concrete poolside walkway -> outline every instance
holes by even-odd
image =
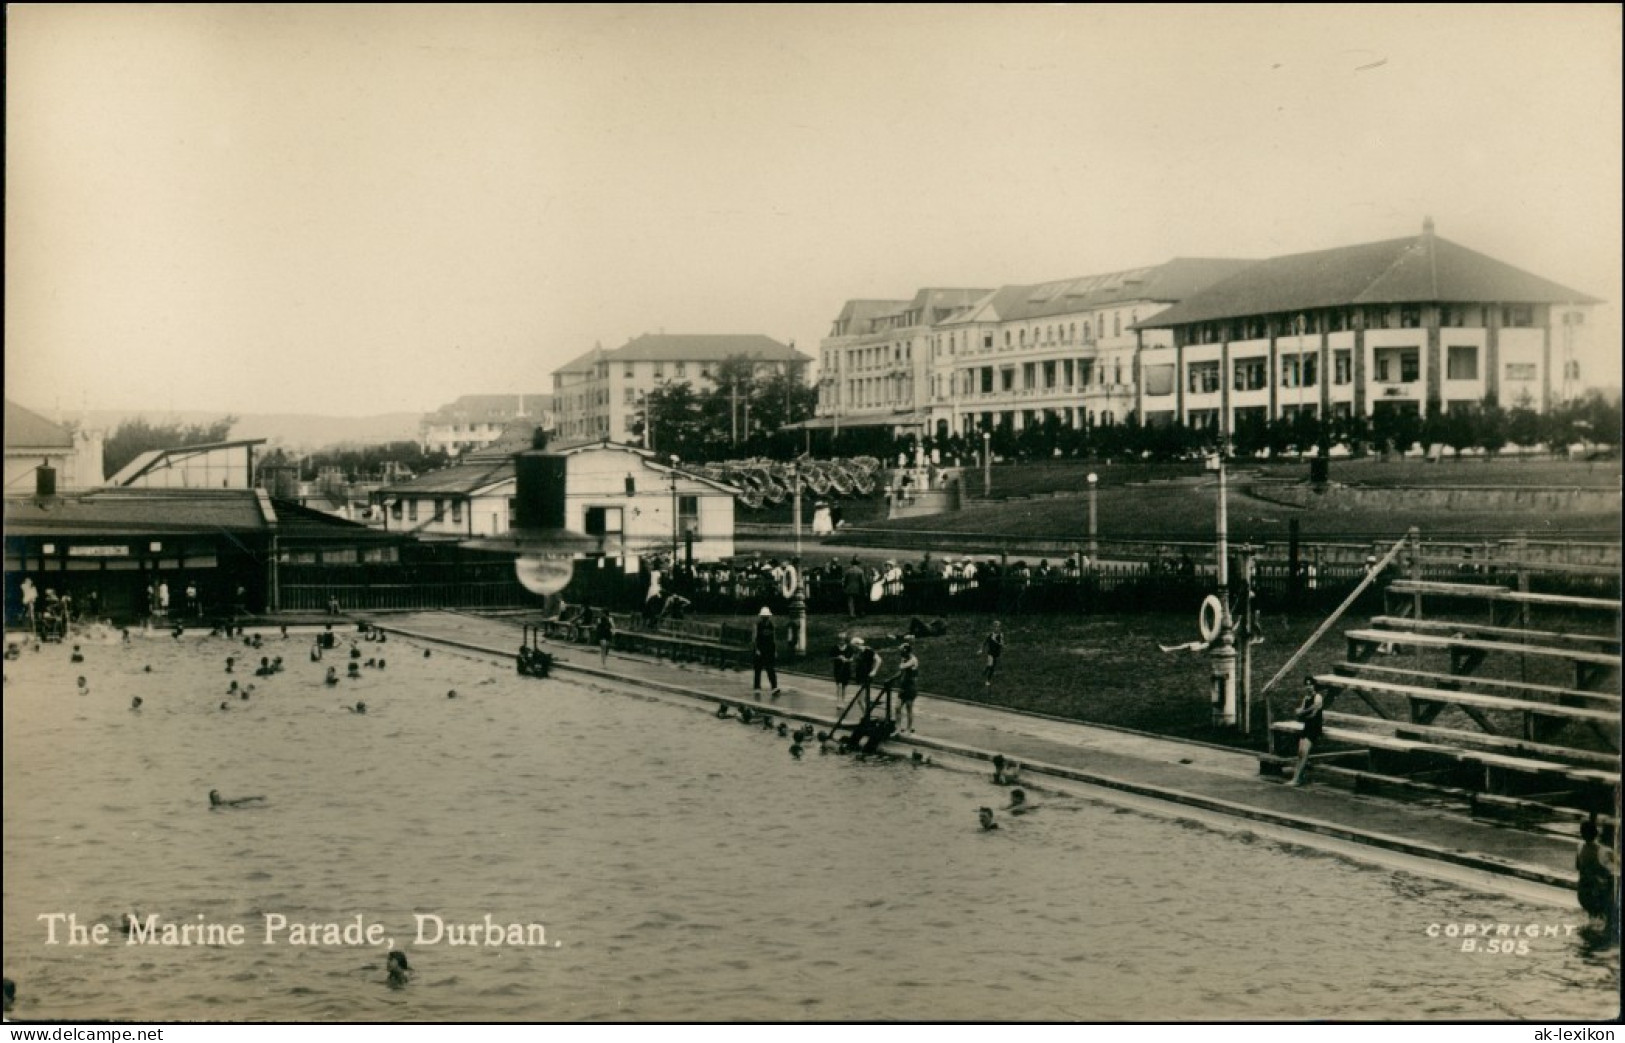
[[[1049,776],[1255,823],[1276,831],[1323,838],[1573,891],[1575,841],[1479,821],[1425,806],[1313,785],[1299,788],[1260,775],[1255,753],[1037,716],[921,694],[916,703],[916,734],[899,736],[888,745],[897,750],[913,747],[986,762],[997,752],[1023,763],[1024,779],[1041,788]],[[596,647],[545,641],[561,672],[632,683],[642,688],[714,702],[765,707],[777,717],[828,725],[839,713],[831,680],[801,674],[781,674],[782,697],[752,696],[750,671],[730,671],[616,653],[602,670]],[[374,619],[383,630],[511,659],[521,642],[520,623],[448,612],[427,612]]]

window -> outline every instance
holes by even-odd
[[[1345,386],[1352,383],[1352,352],[1348,350],[1336,350],[1333,357],[1334,367],[1334,385]]]
[[[461,500],[451,500],[451,521],[454,523],[461,523],[463,512],[463,504]]]
[[[1118,336],[1121,335],[1121,312],[1117,313],[1114,313],[1114,336]]]
[[[1478,349],[1474,346],[1448,346],[1447,351],[1447,379],[1456,380],[1477,380],[1479,376]]]
[[[678,518],[679,532],[685,535],[692,533],[697,540],[700,535],[699,510],[699,497],[692,495],[679,497]]]
[[[1268,366],[1266,358],[1240,359],[1234,361],[1233,382],[1233,391],[1246,391],[1259,390],[1267,387],[1268,376],[1267,371]]]
[[[1533,307],[1529,305],[1511,305],[1503,308],[1502,325],[1506,327],[1528,327],[1533,326]]]
[[[587,535],[600,537],[609,536],[619,536],[623,530],[623,507],[587,507],[584,517],[584,531]]]
[[[991,394],[994,390],[994,371],[992,367],[981,367],[979,371],[980,375],[980,390],[982,394]]]
[[[628,387],[624,389],[624,404],[631,405],[636,404],[636,394],[635,389]]]
[[[1014,367],[1006,367],[1000,370],[1000,390],[1008,392],[1013,390],[1015,385],[1015,376],[1016,372]]]
[[[1083,333],[1085,341],[1091,340],[1093,336],[1092,331],[1092,326],[1089,321],[1085,321],[1083,328]]]
[[[994,346],[994,336],[990,331],[983,334],[983,350],[992,350]]]
[[[1053,360],[1044,362],[1042,366],[1043,372],[1043,387],[1047,389],[1053,389],[1056,385],[1056,363]]]
[[[1036,376],[1036,365],[1033,363],[1025,363],[1022,368],[1022,388],[1028,390],[1032,390],[1037,387]]]
[[[635,368],[633,363],[629,362],[625,364],[623,374],[624,379],[630,380],[634,378],[635,372]]]
[[[1188,391],[1194,394],[1207,394],[1221,391],[1220,378],[1220,361],[1190,363],[1187,368]]]
[[[445,508],[444,500],[440,498],[436,498],[433,502],[433,521],[440,522],[444,520]]]
[[[407,500],[407,521],[417,522],[419,515],[419,501],[414,498]]]
[[[1150,396],[1164,396],[1173,394],[1175,387],[1175,368],[1173,364],[1163,364],[1161,365],[1149,365],[1144,368],[1144,379],[1145,395]]]
[[[395,521],[401,521],[403,514],[403,503],[398,499],[391,503],[390,508],[391,515]]]
[[[1419,351],[1415,349],[1399,349],[1397,350],[1379,350],[1375,355],[1375,380],[1379,383],[1411,383],[1419,380]]]
[[[660,380],[664,378],[664,368],[662,363],[656,362],[653,367],[653,379]]]
[[[1282,356],[1281,386],[1289,388],[1316,387],[1318,379],[1318,355],[1306,354]]]
[[[1537,365],[1533,363],[1508,363],[1505,368],[1507,381],[1533,381],[1537,379],[1538,369]]]
[[[1400,310],[1400,328],[1421,328],[1421,307],[1416,305],[1403,305]]]

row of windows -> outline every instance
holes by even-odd
[[[1420,329],[1427,323],[1429,306],[1408,304],[1392,306],[1372,306],[1360,308],[1336,308],[1306,313],[1251,316],[1230,321],[1197,324],[1186,331],[1187,343],[1204,344],[1273,338],[1278,339],[1357,330]],[[1487,321],[1486,313],[1494,314],[1489,308],[1476,305],[1440,305],[1437,310],[1438,325],[1443,328],[1483,327]],[[1504,305],[1499,310],[1500,326],[1508,328],[1528,328],[1535,325],[1536,313],[1533,304]],[[1564,315],[1584,315],[1576,311]]]

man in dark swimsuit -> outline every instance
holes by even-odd
[[[1324,701],[1313,677],[1305,676],[1305,693],[1302,702],[1295,712],[1295,717],[1303,724],[1298,746],[1298,759],[1292,782],[1295,786],[1303,785],[1309,757],[1314,746],[1322,741],[1324,722]]]

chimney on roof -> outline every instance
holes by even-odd
[[[41,464],[36,470],[36,499],[41,501],[53,499],[56,495],[57,477],[55,468],[51,467],[48,460],[43,460]]]
[[[1435,232],[1435,227],[1434,222],[1431,216],[1425,216],[1423,223],[1423,235],[1430,238],[1434,236]]]

